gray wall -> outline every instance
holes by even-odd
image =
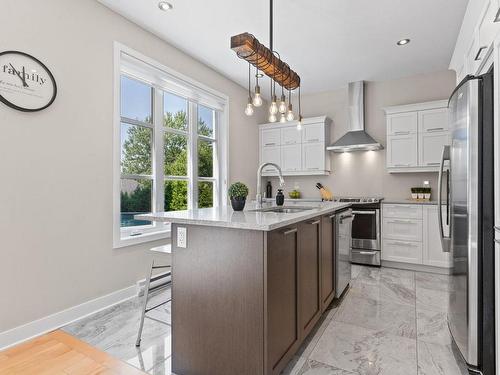
[[[286,177],[286,191],[292,190],[297,182],[304,197],[319,197],[319,193],[315,186],[318,181],[329,187],[335,195],[366,195],[383,196],[387,198],[407,198],[409,194],[409,189],[414,186],[421,186],[424,180],[429,180],[434,189],[437,185],[437,173],[418,173],[390,174],[386,172],[385,164],[386,150],[376,151],[335,154],[331,152],[332,173],[325,177]],[[389,81],[365,83],[365,124],[367,132],[386,147],[386,123],[383,108],[388,106],[414,103],[448,98],[455,85],[455,73],[451,71],[445,71]],[[333,120],[331,131],[331,141],[338,140],[347,130],[347,89],[341,89],[333,91],[304,96],[302,102],[303,113],[305,117],[326,115]],[[274,181],[273,186],[278,186]]]
[[[243,114],[247,91],[221,75],[102,6],[94,0],[54,0],[32,1],[2,0],[0,50],[21,50],[40,58],[52,71],[58,83],[59,92],[55,104],[40,113],[25,114],[0,105],[0,169],[2,176],[0,187],[0,291],[2,306],[0,313],[0,332],[126,287],[144,277],[148,258],[146,250],[155,243],[112,250],[112,215],[113,57],[113,41],[118,41],[174,69],[230,96],[230,179],[248,182],[254,193],[255,172],[258,159],[258,127],[259,117],[248,118]],[[247,66],[235,58],[235,69],[246,71]]]

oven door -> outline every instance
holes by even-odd
[[[379,250],[381,249],[380,233],[380,209],[368,209],[356,208],[352,212],[355,216],[352,225],[352,248],[356,249]]]

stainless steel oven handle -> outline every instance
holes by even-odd
[[[441,160],[439,169],[438,184],[438,214],[439,230],[443,252],[450,252],[450,248],[451,240],[449,237],[444,236],[443,218],[442,211],[442,184],[443,180],[444,164],[446,160],[450,160],[450,146],[444,145],[442,151]],[[449,205],[448,196],[446,197],[447,201],[446,204]]]
[[[362,255],[376,255],[377,253],[377,251],[355,251],[358,253]]]
[[[378,212],[374,211],[352,211],[353,214],[368,215],[374,215]]]

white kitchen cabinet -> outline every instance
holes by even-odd
[[[425,132],[419,133],[418,146],[419,165],[429,167],[439,167],[443,148],[445,145],[449,145],[451,140],[449,132],[445,131],[439,132]]]
[[[324,124],[320,123],[316,124],[310,124],[304,127],[302,132],[303,136],[303,143],[311,143],[324,142],[325,140],[325,131]]]
[[[425,205],[423,208],[423,260],[423,264],[431,266],[442,267],[451,267],[452,265],[451,253],[446,253],[442,251],[442,248],[439,230],[438,209],[438,205]],[[445,226],[444,231],[445,235],[448,235],[449,231],[449,227]],[[444,223],[446,226],[446,212],[443,212],[443,217]],[[443,209],[445,211],[444,206]]]
[[[410,134],[417,133],[418,117],[417,112],[406,112],[402,113],[398,113],[391,115],[387,116],[387,135],[406,135]]]
[[[271,147],[280,146],[281,144],[281,130],[279,129],[264,129],[262,130],[261,131],[261,143],[263,147]]]
[[[402,135],[392,135],[387,137],[387,168],[403,168],[416,167],[418,164],[417,133]]]
[[[450,143],[449,130],[447,100],[389,107],[385,108],[387,123],[387,142],[386,165],[389,173],[404,172],[433,172],[438,171],[441,153],[443,146]]]
[[[384,239],[383,241],[382,260],[406,263],[421,264],[422,262],[422,243],[418,242],[404,241],[398,241],[394,240]]]
[[[441,249],[441,243],[438,222],[438,205],[414,204],[393,204],[389,203],[382,206],[383,219],[382,220],[382,231],[383,237],[381,259],[387,261],[409,263],[416,265],[421,265],[444,268],[450,268],[452,265],[452,259],[450,253],[443,253]],[[445,235],[449,235],[449,227],[446,225],[444,229]],[[443,216],[446,220],[446,210],[443,206]]]
[[[302,170],[302,159],[301,144],[282,145],[281,149],[281,164],[282,172],[296,172]]]
[[[281,166],[281,147],[277,146],[273,147],[265,147],[261,148],[260,157],[262,163],[268,163],[266,162],[274,163]],[[276,170],[272,167],[268,166],[263,169],[263,174],[270,175],[277,175]]]
[[[308,143],[302,145],[302,152],[303,168],[307,171],[320,171],[323,167],[324,164],[323,161],[325,159],[326,147],[324,143],[320,142],[321,143]]]
[[[384,238],[389,239],[407,241],[422,241],[422,222],[423,221],[419,220],[396,218],[383,218]]]
[[[262,124],[259,129],[259,151],[260,163],[271,162],[278,164],[281,168],[284,175],[327,175],[330,171],[330,155],[326,150],[326,143],[329,138],[329,128],[331,121],[326,116],[303,119],[303,126],[302,130],[298,130],[296,121],[283,124],[282,123]],[[263,170],[263,175],[268,176],[277,176],[276,169],[268,167]]]
[[[392,218],[415,219],[419,219],[421,220],[423,216],[422,211],[422,205],[416,204],[383,204],[383,218]]]
[[[302,142],[302,132],[298,131],[297,131],[296,127],[284,127],[286,128],[281,128],[281,145],[288,145],[301,144]]]

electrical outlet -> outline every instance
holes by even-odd
[[[185,227],[177,227],[177,247],[182,248],[186,248],[187,246],[187,228]]]

